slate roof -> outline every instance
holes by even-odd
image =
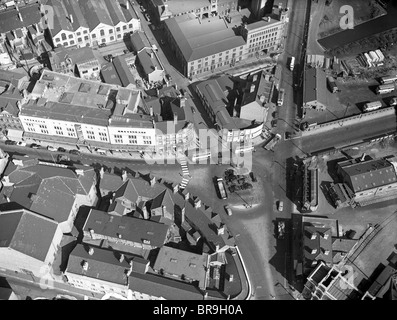
[[[327,103],[326,98],[328,93],[326,83],[326,75],[324,71],[319,68],[310,68],[306,70],[304,76],[304,93],[303,97],[304,99],[304,103],[309,103],[315,101],[325,104]]]
[[[157,70],[163,70],[161,65],[158,59],[156,54],[153,49],[144,49],[137,54],[139,61],[145,74],[148,75]],[[153,53],[153,57],[152,59],[152,55]]]
[[[88,232],[93,229],[95,233],[106,236],[116,238],[120,235],[122,239],[137,243],[143,243],[144,239],[150,241],[150,245],[158,247],[162,246],[165,242],[169,227],[169,226],[148,220],[140,219],[127,216],[114,216],[102,211],[92,209],[89,214],[83,229]]]
[[[190,284],[178,281],[173,280],[153,274],[149,273],[143,274],[132,272],[128,280],[129,284],[128,285],[130,290],[153,296],[158,297],[162,297],[168,300],[203,300],[203,294],[198,287],[194,286]]]
[[[9,193],[10,202],[15,202],[26,208],[50,218],[60,223],[67,220],[75,200],[76,194],[87,195],[93,185],[96,174],[93,168],[85,169],[84,176],[79,176],[71,169],[57,167],[38,164],[24,167],[15,167],[11,161],[11,165],[14,169],[12,172],[6,171],[11,183],[15,183],[12,187],[8,187],[3,192]]]
[[[169,273],[173,275],[177,275],[179,276],[184,275],[188,278],[198,282],[200,287],[205,286],[206,272],[208,261],[208,254],[201,254],[201,255],[194,253],[166,246],[162,246],[158,253],[154,264],[153,269],[157,271],[163,269],[165,273]]]
[[[131,41],[134,51],[139,52],[143,49],[146,48],[151,48],[151,46],[144,32],[140,31],[136,31],[138,32],[134,32],[130,37]]]
[[[172,192],[168,189],[167,189],[163,191],[163,192],[153,199],[150,210],[161,208],[164,206],[166,207],[168,211],[173,212],[174,210],[174,202],[170,194]]]
[[[123,86],[115,67],[114,68],[113,62],[109,62],[102,66],[101,70],[101,74],[104,82],[107,83],[120,86]]]
[[[112,62],[117,75],[118,75],[120,81],[122,86],[126,88],[129,84],[133,84],[135,83],[135,79],[131,72],[127,63],[124,56],[118,56],[114,58]]]
[[[124,254],[124,259],[121,263],[119,260],[121,254],[118,252],[95,247],[92,255],[88,254],[89,246],[82,244],[78,244],[69,256],[66,272],[85,276],[87,277],[122,285],[127,285],[127,272],[130,268],[129,262],[132,258],[132,256]],[[82,266],[84,262],[88,262],[88,270],[84,270]]]
[[[338,164],[343,171],[347,174],[350,179],[349,183],[354,192],[358,192],[386,185],[397,182],[397,178],[395,169],[393,165],[388,161],[384,159],[372,159],[367,161],[356,163],[349,161],[345,161]]]
[[[19,7],[19,11],[23,19],[23,21],[20,20],[18,16],[18,10],[14,7],[4,10],[0,12],[0,33],[6,33],[10,31],[29,26],[35,24],[39,23],[41,19],[40,5],[39,1],[34,2],[34,3]]]
[[[57,229],[57,223],[39,215],[26,210],[17,210],[19,211],[4,212],[0,213],[0,247],[7,248],[17,251],[44,262],[47,255]]]
[[[304,250],[304,256],[306,260],[306,264],[309,268],[312,261],[317,260],[322,260],[328,263],[332,263],[332,236],[330,228],[326,228],[311,226],[305,226],[303,231],[304,233],[304,238],[303,242]],[[316,239],[311,239],[312,234],[316,236]],[[312,250],[316,250],[316,252],[312,254]],[[327,240],[324,236],[328,236]],[[328,250],[328,254],[324,253]]]
[[[79,3],[82,13],[86,19],[88,25],[90,30],[93,31],[98,25],[102,23],[109,26],[113,26],[113,24],[107,8],[105,4],[104,0],[79,0]]]

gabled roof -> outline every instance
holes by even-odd
[[[151,246],[160,247],[165,243],[168,232],[169,226],[148,220],[140,219],[127,216],[114,216],[102,211],[91,209],[84,226],[84,231],[94,230],[94,233],[114,238],[118,238],[120,234],[122,239],[137,243],[144,243],[146,240]]]
[[[317,260],[322,260],[328,263],[332,263],[332,236],[331,229],[327,228],[311,226],[304,226],[304,239],[303,243],[304,249],[304,255],[306,260],[306,264],[311,264],[312,261]]]
[[[325,105],[327,102],[326,98],[328,93],[326,83],[326,74],[322,69],[318,68],[310,68],[306,70],[304,76],[304,96],[303,94],[304,103],[309,103],[315,101],[317,101]]]
[[[184,282],[177,281],[149,273],[143,274],[132,272],[130,276],[128,281],[130,290],[157,297],[162,297],[168,300],[203,300],[203,294],[198,287],[192,285]]]
[[[26,210],[20,210],[0,213],[0,247],[5,248],[9,248],[41,261],[45,261],[48,251],[51,246],[57,227],[57,223],[39,215]]]
[[[27,5],[21,6],[17,11],[16,7],[12,7],[8,9],[4,10],[0,12],[0,33],[6,33],[10,31],[29,26],[35,24],[39,23],[41,19],[40,5],[39,0],[35,2]],[[18,10],[22,17],[23,21],[20,20],[18,14]]]
[[[172,198],[170,194],[171,193],[170,190],[167,189],[163,191],[163,192],[153,199],[150,210],[161,208],[164,206],[170,211],[172,212],[174,209],[174,203]]]
[[[73,20],[72,27],[74,31],[81,27],[88,28],[88,25],[82,12],[79,4],[78,1],[74,0],[63,0],[64,5],[66,8],[69,15],[69,16],[73,16]]]
[[[14,170],[11,172],[6,171],[10,182],[15,184],[8,189],[10,202],[15,202],[26,208],[50,218],[60,223],[68,219],[77,194],[84,195],[88,195],[94,183],[96,174],[93,168],[85,168],[84,175],[77,175],[73,170],[65,168],[61,168],[49,165],[37,164],[30,165],[25,163],[25,167],[15,167],[12,163]]]
[[[156,54],[153,49],[144,49],[137,54],[137,56],[145,74],[149,75],[155,71],[158,70],[163,70],[158,58]]]
[[[114,26],[121,22],[122,22],[126,23],[127,21],[124,16],[122,10],[121,12],[120,3],[116,0],[104,0],[104,2],[106,6]]]
[[[139,52],[145,48],[151,48],[151,46],[147,37],[145,33],[141,31],[136,31],[138,32],[134,32],[130,37],[131,41],[134,51]]]
[[[113,26],[113,24],[106,6],[104,0],[79,0],[79,3],[82,13],[86,19],[89,29],[92,31],[99,25],[102,23],[109,26]]]
[[[52,7],[54,11],[53,24],[52,28],[50,29],[53,36],[57,35],[59,32],[64,31],[69,31],[73,33],[74,29],[69,19],[69,16],[63,0],[49,0],[46,4]]]
[[[127,272],[130,268],[129,262],[133,256],[124,254],[124,259],[120,262],[121,253],[115,251],[94,247],[92,256],[89,253],[89,247],[82,244],[78,244],[69,256],[66,272],[84,276],[121,285],[127,285]],[[88,269],[84,271],[83,266],[84,262],[88,262]]]
[[[358,162],[346,161],[338,163],[340,167],[349,177],[351,182],[351,186],[354,192],[357,192],[378,187],[397,182],[397,177],[396,172],[394,166],[390,162],[385,159],[372,159],[362,162]]]

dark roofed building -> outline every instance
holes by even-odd
[[[4,187],[1,193],[0,203],[14,202],[25,208],[43,215],[51,219],[60,224],[61,230],[65,233],[70,232],[72,228],[74,219],[80,206],[85,205],[92,206],[96,200],[96,174],[93,168],[81,168],[80,174],[66,167],[58,167],[43,162],[39,163],[37,160],[30,163],[26,159],[20,160],[14,159],[9,165],[11,169],[5,171],[2,181]]]
[[[170,279],[149,273],[142,274],[131,272],[129,279],[129,284],[128,286],[135,298],[141,300],[157,299],[176,300],[203,300],[203,294],[197,286],[183,282]]]
[[[169,231],[169,226],[165,224],[159,223],[153,221],[127,216],[119,216],[111,215],[105,212],[91,209],[83,228],[85,241],[106,240],[111,243],[117,243],[123,246],[124,250],[128,250],[129,247],[152,249],[163,245],[167,242]]]
[[[321,110],[325,110],[327,107],[327,97],[328,93],[327,89],[326,76],[325,72],[320,68],[310,68],[305,70],[304,77],[303,108]]]
[[[25,269],[31,271],[37,276],[42,276],[41,271],[43,266],[47,266],[52,264],[54,260],[54,256],[58,249],[62,238],[62,233],[57,223],[45,217],[27,210],[21,209],[22,210],[4,211],[0,213],[0,253],[1,257],[0,266],[6,269],[18,271]]]
[[[362,157],[357,159],[352,159],[340,162],[337,165],[337,174],[341,177],[343,182],[353,191],[352,202],[356,205],[364,206],[373,203],[384,201],[395,198],[397,191],[397,186],[396,163],[385,159],[375,159]]]

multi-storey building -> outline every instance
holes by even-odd
[[[0,252],[1,256],[0,263],[0,267],[18,273],[20,272],[42,278],[46,276],[54,262],[55,256],[60,248],[62,237],[62,231],[56,221],[32,212],[28,210],[20,209],[21,210],[5,211],[0,212]]]
[[[91,80],[98,80],[100,72],[101,67],[99,61],[95,56],[92,49],[87,47],[75,49],[66,49],[62,47],[59,47],[54,50],[54,52],[49,52],[50,58],[51,67],[54,72],[62,73],[74,76],[79,76],[84,79]]]
[[[337,165],[337,173],[341,178],[346,187],[350,189],[351,197],[350,202],[354,205],[363,206],[395,198],[397,190],[397,168],[396,170],[397,163],[386,159],[374,159],[365,156],[357,159],[352,159],[340,162]]]
[[[207,72],[214,72],[219,68],[223,66],[232,66],[243,59],[252,57],[262,51],[265,53],[270,53],[279,49],[284,35],[284,27],[287,20],[287,9],[276,8],[273,14],[259,21],[250,24],[242,23],[243,20],[248,18],[250,14],[249,10],[245,9],[235,12],[231,16],[222,18],[214,17],[202,20],[192,13],[165,20],[165,27],[169,44],[181,64],[183,73],[188,77],[197,76]]]
[[[118,40],[122,40],[124,35],[140,29],[140,20],[138,16],[127,0],[119,0],[115,1],[107,0],[80,0],[76,1],[68,0],[49,0],[47,4],[55,7],[54,26],[50,31],[52,36],[54,46],[62,45],[65,47],[78,46],[76,47],[91,46],[95,46],[102,43],[110,43]]]
[[[21,160],[14,157],[12,162],[9,163],[4,173],[2,181],[3,187],[1,195],[0,203],[6,203],[13,202],[27,209],[52,219],[59,224],[60,229],[63,233],[67,233],[71,232],[75,218],[80,207],[84,205],[89,206],[94,205],[97,199],[96,190],[96,174],[93,168],[83,167],[75,171],[70,169],[65,166],[54,166],[50,163],[40,162],[36,159],[21,157]]]
[[[238,0],[168,0],[151,0],[150,3],[154,10],[157,19],[161,21],[178,16],[190,13],[194,14],[198,17],[202,19],[207,18],[214,15],[224,16],[238,9]]]

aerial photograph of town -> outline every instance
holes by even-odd
[[[0,0],[0,300],[157,300],[149,313],[182,317],[209,314],[245,315],[251,300],[315,300],[397,300],[397,0]],[[189,301],[201,308],[168,307],[164,300]]]

